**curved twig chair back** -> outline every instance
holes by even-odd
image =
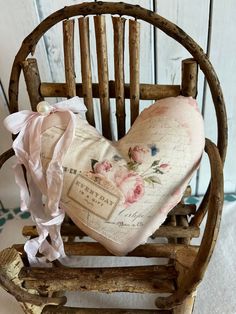
[[[155,257],[168,257],[172,263],[156,268],[154,266],[94,269],[69,268],[33,269],[24,264],[16,251],[12,249],[3,251],[0,255],[0,283],[22,303],[27,314],[30,308],[25,302],[35,305],[30,309],[42,308],[47,304],[62,304],[66,300],[62,297],[48,297],[53,292],[63,290],[85,290],[109,292],[127,291],[125,292],[170,293],[169,297],[160,297],[156,299],[156,308],[167,311],[162,313],[191,313],[195,290],[203,276],[213,250],[218,232],[223,199],[223,185],[222,164],[225,158],[227,142],[227,126],[224,100],[217,76],[207,56],[194,40],[178,27],[162,17],[141,7],[123,3],[98,3],[85,3],[66,7],[54,13],[47,18],[24,40],[20,49],[15,58],[12,70],[9,91],[9,109],[11,113],[18,111],[18,94],[20,73],[23,69],[32,109],[36,110],[36,105],[46,97],[72,97],[76,95],[83,97],[88,110],[87,117],[90,124],[95,125],[93,106],[93,98],[100,98],[102,130],[104,136],[111,140],[110,105],[110,98],[116,98],[116,115],[118,139],[125,135],[125,98],[130,99],[131,125],[138,115],[140,100],[155,100],[171,96],[183,95],[197,97],[197,74],[199,65],[209,85],[215,107],[217,119],[218,143],[216,147],[211,141],[206,140],[206,152],[209,156],[211,167],[211,182],[200,206],[197,212],[194,205],[186,205],[182,202],[173,209],[163,226],[152,236],[167,237],[168,244],[155,243],[142,245],[128,255],[132,256]],[[194,58],[182,61],[182,79],[180,85],[140,84],[140,19],[158,28],[177,41],[187,49]],[[45,32],[63,20],[63,32],[65,75],[65,83],[57,83],[41,82],[36,59],[26,57],[34,53],[36,45]],[[84,255],[105,256],[111,254],[97,243],[73,243],[69,241],[64,245],[68,255]],[[112,15],[114,38],[114,81],[109,81],[105,18],[104,14]],[[92,82],[89,40],[89,23],[92,19],[89,15],[93,15],[96,40],[98,83]],[[79,28],[82,83],[76,83],[74,65],[74,35],[75,21]],[[46,306],[42,313],[104,313],[116,313],[115,310],[87,309],[82,310],[63,307]],[[124,49],[125,19],[123,15],[128,16],[129,36],[129,68],[130,84],[124,82]],[[191,238],[199,236],[199,226],[208,210],[207,222],[200,248],[189,245]],[[62,228],[62,235],[70,237],[83,234],[74,226],[65,223]],[[21,279],[15,284],[12,275],[4,271],[17,261],[19,269],[15,276]],[[22,234],[33,237],[37,230],[33,227],[25,227]],[[1,166],[13,154],[10,150],[0,157]],[[136,310],[120,311],[118,313],[140,313]],[[22,252],[22,246],[14,245],[16,250]],[[154,281],[152,279],[154,272],[159,279]],[[39,293],[34,294],[26,289],[33,289]],[[144,309],[141,313],[153,313]],[[79,19],[70,19],[76,15]],[[24,280],[24,288],[21,287]]]

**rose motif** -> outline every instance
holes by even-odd
[[[135,162],[139,163],[140,164],[145,160],[147,152],[148,153],[149,153],[149,149],[141,147],[137,145],[136,146],[132,148],[130,147],[128,154],[130,158],[131,159]]]
[[[106,159],[100,162],[95,159],[91,159],[91,167],[92,169],[91,174],[95,175],[96,182],[102,185],[109,181],[114,187],[118,188],[122,196],[122,202],[127,209],[128,207],[142,198],[145,192],[145,184],[152,185],[161,184],[160,175],[164,174],[166,169],[168,169],[169,165],[168,163],[161,163],[161,160],[157,159],[153,160],[146,169],[141,169],[143,161],[149,157],[156,156],[159,152],[159,148],[154,144],[150,144],[147,148],[137,145],[133,147],[130,147],[128,151],[129,161],[124,165],[119,164],[119,162],[122,158],[117,155],[113,155],[113,163]],[[102,178],[105,180],[100,180]]]
[[[169,164],[165,163],[161,164],[160,167],[161,169],[165,169],[165,168],[169,167]]]
[[[97,173],[101,174],[105,174],[112,168],[112,164],[107,160],[105,160],[101,162],[96,162],[94,166],[94,172]]]
[[[114,178],[117,186],[122,192],[125,198],[125,204],[127,207],[141,199],[144,194],[144,182],[141,176],[136,173],[132,171],[131,171],[124,170],[117,173],[116,174]]]

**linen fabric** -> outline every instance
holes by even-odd
[[[35,251],[39,249],[49,261],[64,256],[60,234],[60,226],[65,211],[80,229],[104,245],[108,250],[117,255],[124,255],[140,244],[145,243],[150,235],[164,222],[168,213],[180,200],[189,181],[199,165],[204,147],[204,133],[202,117],[193,98],[180,96],[176,98],[168,98],[158,101],[140,114],[127,134],[120,141],[112,142],[105,138],[80,115],[75,115],[67,108],[54,109],[45,117],[37,113],[31,113],[26,125],[20,132],[14,145],[19,164],[24,164],[27,171],[27,178],[33,185],[29,187],[35,194],[32,203],[24,185],[22,175],[17,174],[17,179],[22,191],[22,208],[27,206],[39,219],[35,219],[40,235],[33,254],[32,243],[28,242],[30,248],[29,252],[35,259]],[[72,102],[79,102],[78,97],[64,102],[63,107]],[[23,142],[24,150],[29,154],[23,157],[19,152]],[[47,243],[45,235],[49,234],[52,239],[52,244]],[[46,204],[42,203],[42,195],[46,195]],[[37,138],[37,144],[32,147],[33,138]],[[39,211],[34,212],[34,205],[38,205]],[[8,122],[8,128],[16,132],[16,127],[11,128]]]

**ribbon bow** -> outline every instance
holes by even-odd
[[[72,112],[76,112],[84,115],[87,109],[78,97],[75,97],[70,99],[56,104],[52,106],[43,101],[37,105],[37,112],[25,110],[14,113],[8,116],[4,121],[5,126],[12,134],[18,134],[12,145],[17,159],[14,169],[16,182],[20,189],[21,207],[22,211],[28,210],[31,214],[31,216],[36,225],[39,237],[27,241],[24,248],[29,260],[30,264],[44,263],[48,260],[51,261],[65,257],[63,242],[61,237],[60,230],[65,214],[59,206],[63,183],[63,172],[62,163],[67,151],[71,144],[74,137],[76,122],[76,115]],[[40,157],[41,147],[41,132],[44,119],[53,112],[64,112],[63,119],[68,122],[67,126],[63,134],[56,144],[54,150],[51,160],[44,174]],[[27,184],[23,172],[22,165],[24,165],[26,172]],[[38,252],[44,256],[39,258],[36,256]],[[46,239],[50,235],[50,243]],[[43,195],[45,199],[43,203]]]

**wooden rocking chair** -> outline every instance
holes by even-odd
[[[87,118],[90,124],[94,125],[93,98],[100,98],[103,135],[111,140],[110,110],[109,98],[115,98],[118,138],[125,135],[125,98],[131,99],[131,125],[139,114],[139,100],[155,100],[167,97],[180,95],[196,97],[198,64],[205,75],[211,91],[217,117],[218,135],[218,145],[213,144],[210,140],[206,140],[206,152],[209,157],[211,169],[211,181],[199,209],[194,205],[185,205],[183,200],[170,212],[164,224],[154,233],[153,237],[164,237],[168,239],[167,244],[153,243],[142,244],[127,256],[154,258],[164,257],[170,260],[166,265],[101,268],[77,268],[63,267],[57,263],[54,268],[31,268],[24,253],[23,245],[16,244],[0,253],[0,284],[20,302],[26,313],[138,313],[192,313],[196,288],[202,279],[214,248],[219,228],[223,199],[223,176],[222,165],[225,158],[227,142],[227,125],[224,101],[220,85],[212,65],[203,51],[183,30],[159,15],[135,5],[119,3],[94,2],[96,3],[85,3],[66,7],[52,14],[36,27],[30,35],[24,40],[20,49],[15,58],[12,69],[9,90],[9,109],[11,113],[18,111],[18,100],[19,78],[22,69],[24,74],[32,109],[36,110],[36,105],[46,97],[72,97],[76,95],[83,98],[88,109]],[[139,80],[139,39],[140,25],[138,20],[142,20],[158,28],[184,46],[194,58],[182,61],[182,80],[180,85],[166,85],[142,84]],[[65,305],[66,298],[61,291],[131,292],[136,293],[166,293],[170,295],[156,298],[156,310],[74,308]],[[63,20],[65,73],[66,83],[57,83],[41,82],[36,59],[27,57],[30,53],[33,54],[37,43],[46,31]],[[62,224],[62,234],[65,238],[65,250],[68,256],[112,256],[103,246],[95,242],[73,242],[76,236],[87,238],[85,234],[68,221]],[[105,25],[105,18],[104,14],[111,14],[114,30],[114,57],[115,81],[109,81]],[[98,73],[98,84],[92,83],[88,32],[90,15],[93,15],[96,38]],[[81,55],[82,83],[75,83],[73,38],[74,36],[74,16],[78,16]],[[130,17],[129,24],[130,84],[124,84],[124,29],[125,25],[123,15]],[[189,244],[191,239],[199,236],[201,223],[207,212],[207,221],[200,247]],[[35,226],[28,226],[23,228],[23,235],[27,237],[38,236]],[[0,166],[14,154],[11,149],[0,156]],[[189,187],[184,196],[192,194]]]

